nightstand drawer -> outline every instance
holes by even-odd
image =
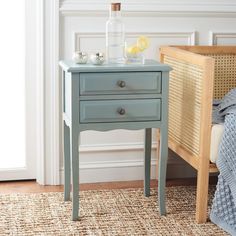
[[[151,93],[155,94],[157,93],[161,93],[161,72],[121,72],[119,73],[80,73],[80,95],[96,95],[101,94],[105,95],[112,94],[138,94]]]
[[[112,122],[138,121],[148,121],[152,120],[158,121],[161,117],[161,99],[137,99],[135,100],[111,100],[107,101],[103,100],[91,101],[80,101],[80,123],[91,123]]]

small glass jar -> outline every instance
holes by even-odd
[[[126,64],[145,64],[145,57],[143,52],[138,50],[135,50],[135,49],[130,51],[130,47],[126,42],[125,44],[125,52]]]

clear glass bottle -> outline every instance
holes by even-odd
[[[110,15],[109,19],[106,23],[106,58],[108,63],[115,64],[125,63],[125,52],[124,54],[125,46],[125,33],[124,26],[121,15],[121,3],[111,3],[110,8]]]

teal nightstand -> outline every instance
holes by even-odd
[[[165,193],[166,171],[168,152],[168,84],[170,67],[152,60],[147,60],[145,65],[108,65],[96,66],[87,64],[83,65],[74,64],[72,61],[61,61],[60,64],[63,70],[63,108],[64,130],[64,168],[65,178],[64,197],[65,201],[70,200],[70,177],[72,168],[72,203],[73,201],[72,219],[77,221],[79,206],[79,164],[78,139],[81,132],[87,130],[94,130],[103,131],[117,129],[128,129],[132,130],[141,129],[145,129],[145,152],[144,163],[145,167],[144,190],[145,196],[150,196],[150,171],[151,149],[151,128],[160,128],[161,134],[160,150],[158,191],[160,211],[161,216],[166,213],[165,204]]]

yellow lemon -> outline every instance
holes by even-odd
[[[136,54],[140,52],[139,46],[138,48],[136,45],[132,45],[134,46],[131,46],[127,48],[127,52],[130,54]]]
[[[137,47],[141,50],[139,51],[143,51],[148,48],[150,43],[149,39],[145,36],[140,36],[137,40]]]

